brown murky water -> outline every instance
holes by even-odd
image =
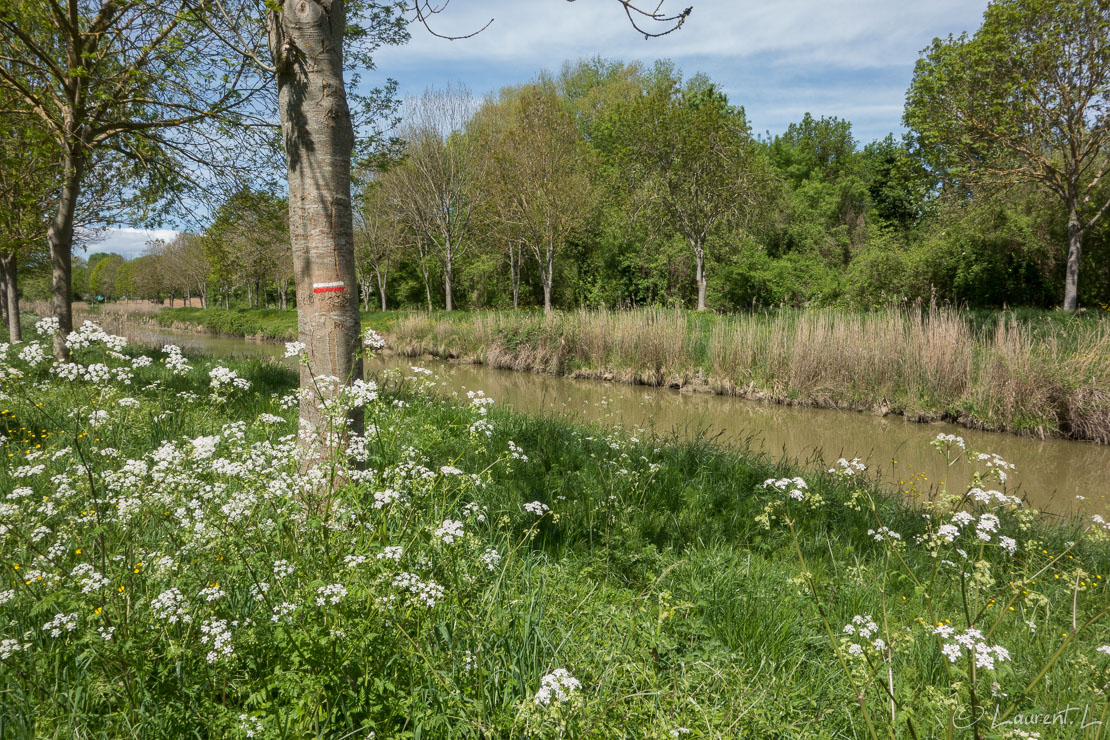
[[[480,388],[498,402],[525,412],[564,416],[578,421],[598,421],[671,438],[708,438],[719,444],[748,448],[776,459],[785,457],[806,467],[827,466],[839,457],[861,457],[880,478],[913,496],[925,494],[931,487],[944,484],[951,490],[962,490],[969,478],[963,462],[947,469],[943,459],[928,443],[940,433],[961,435],[972,450],[995,453],[1018,467],[1010,479],[1010,492],[1025,496],[1032,505],[1053,512],[1107,512],[1110,508],[1110,447],[1084,442],[1057,440],[1042,441],[998,433],[978,432],[949,424],[916,424],[897,416],[882,417],[843,411],[789,407],[715,395],[495,370],[480,366],[389,357],[367,363],[368,372],[419,365],[438,373],[446,393]],[[194,352],[231,356],[283,357],[284,347],[279,343],[197,335],[129,324],[122,331],[136,343],[159,347],[170,342]]]

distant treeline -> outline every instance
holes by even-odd
[[[916,98],[931,74],[927,57],[919,66],[905,116],[911,131],[861,145],[847,120],[807,115],[777,135],[754,135],[741,107],[704,74],[686,78],[667,61],[648,67],[598,59],[580,61],[479,102],[458,88],[430,92],[408,104],[392,150],[361,163],[357,171],[355,237],[363,306],[440,308],[704,306],[723,311],[776,305],[866,308],[902,300],[926,299],[974,307],[1061,305],[1068,251],[1068,212],[1037,183],[1018,177],[989,183],[954,162]],[[295,292],[284,199],[245,190],[223,203],[206,232],[152,245],[147,255],[132,261],[96,255],[73,273],[76,294],[168,300],[190,294],[221,305],[285,306]],[[1087,229],[1080,258],[1079,304],[1090,308],[1110,303],[1110,218]],[[46,297],[47,276],[28,275],[22,291]],[[1095,203],[1110,195],[1110,177],[1092,190]]]

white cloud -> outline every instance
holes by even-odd
[[[112,252],[129,259],[141,256],[145,250],[148,242],[154,239],[169,241],[176,237],[179,232],[174,230],[166,229],[158,229],[152,230],[129,228],[110,228],[101,232],[97,241],[88,245],[87,252],[91,254]]]

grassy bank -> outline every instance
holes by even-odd
[[[677,387],[685,386],[784,403],[901,413],[919,420],[948,419],[971,427],[1042,436],[1061,436],[1110,443],[1110,320],[1097,318],[1075,319],[1054,314],[967,314],[951,311],[892,311],[868,313],[788,311],[717,317],[676,311],[644,310],[629,312],[576,312],[551,315],[489,313],[449,321],[436,314],[399,317],[388,330],[392,348],[405,354],[460,358],[501,368]]]
[[[163,310],[148,317],[159,325],[174,328],[195,328],[216,334],[228,336],[240,336],[289,341],[295,340],[297,333],[297,315],[296,310],[260,309],[176,308]],[[376,312],[361,312],[361,320],[364,327],[371,327],[385,332],[402,317],[407,316],[407,312]]]
[[[4,436],[0,530],[5,552],[0,590],[0,735],[7,737],[470,737],[730,738],[737,737],[965,737],[972,722],[986,735],[1003,736],[990,722],[1089,704],[1092,719],[1107,719],[1110,629],[1102,615],[1110,605],[1108,532],[1096,521],[1049,522],[995,493],[938,492],[923,513],[877,490],[848,465],[800,484],[770,460],[700,444],[675,444],[512,413],[480,400],[438,398],[425,375],[384,378],[358,395],[371,431],[346,449],[362,463],[352,470],[342,454],[306,470],[294,441],[293,372],[273,364],[114,353],[91,331],[73,366],[57,366],[32,350],[3,348],[0,431]],[[937,444],[954,464],[979,466],[983,490],[1001,490],[1002,461],[965,456],[955,440]],[[1073,723],[1034,728],[1047,737],[1097,736]]]

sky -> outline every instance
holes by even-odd
[[[526,82],[542,70],[557,72],[564,62],[593,56],[650,64],[661,58],[670,59],[687,74],[706,72],[729,97],[732,104],[743,105],[755,133],[776,135],[806,114],[847,118],[860,145],[899,132],[904,98],[919,52],[935,38],[977,29],[988,0],[782,0],[665,0],[662,10],[675,13],[691,4],[694,10],[681,30],[662,38],[645,39],[632,29],[616,0],[453,0],[433,21],[433,30],[445,35],[462,35],[478,29],[492,18],[494,23],[474,38],[453,41],[437,38],[415,25],[408,45],[382,49],[376,54],[377,71],[363,75],[366,85],[378,84],[388,76],[397,80],[401,97],[417,96],[427,88],[462,83],[478,96],[497,92],[503,86]],[[112,229],[88,251],[113,251],[129,257],[140,256],[148,239],[172,237],[173,231],[145,232],[134,229]],[[643,7],[659,0],[643,0]]]

